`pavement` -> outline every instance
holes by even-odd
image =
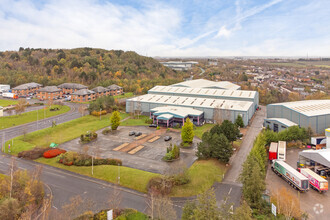
[[[194,138],[193,147],[188,149],[181,149],[179,160],[169,163],[162,160],[166,152],[166,148],[173,144],[180,145],[181,141],[181,133],[172,131],[168,131],[164,128],[159,130],[145,126],[120,126],[117,131],[111,133],[106,135],[101,134],[103,129],[97,131],[98,137],[95,141],[85,144],[80,144],[80,138],[77,138],[59,145],[60,148],[70,151],[81,152],[84,146],[88,146],[88,154],[103,158],[114,158],[122,160],[124,166],[155,173],[159,173],[163,174],[171,169],[171,167],[175,166],[179,163],[184,163],[188,169],[197,158],[195,152],[197,145],[201,140],[197,138]],[[133,155],[127,153],[122,150],[114,151],[114,149],[125,143],[135,146],[143,145],[145,147]],[[130,131],[142,132],[141,133],[148,136],[137,141],[135,136],[130,136],[128,135]],[[159,136],[159,139],[151,143],[147,142],[154,136]],[[172,138],[170,141],[164,142],[164,136],[171,136]]]
[[[261,105],[261,110],[257,111],[253,119],[251,124],[248,128],[246,133],[243,137],[242,143],[241,143],[239,151],[234,154],[231,158],[229,162],[229,167],[221,183],[214,183],[215,192],[217,200],[217,205],[220,207],[224,203],[228,204],[233,205],[233,208],[238,207],[240,203],[242,192],[242,185],[239,180],[239,176],[242,170],[242,166],[253,146],[253,142],[260,132],[263,126],[263,122],[266,117],[266,107]]]
[[[0,141],[3,145],[7,140],[9,140],[13,138],[24,134],[50,127],[52,126],[52,121],[56,121],[56,124],[59,124],[70,121],[77,118],[81,117],[81,115],[78,110],[78,108],[79,104],[69,103],[64,103],[67,105],[71,108],[68,112],[52,117],[37,121],[5,129],[0,130]]]

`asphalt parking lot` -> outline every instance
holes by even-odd
[[[180,158],[179,160],[172,162],[166,162],[162,161],[162,157],[166,154],[166,147],[170,146],[170,143],[179,145],[181,142],[181,132],[168,131],[164,128],[159,130],[145,126],[120,126],[117,131],[107,135],[103,135],[101,130],[97,131],[98,135],[97,140],[87,144],[80,144],[78,138],[62,144],[59,147],[70,151],[83,152],[84,146],[88,146],[88,154],[92,156],[93,152],[97,157],[106,158],[115,158],[123,160],[123,166],[135,168],[156,173],[163,173],[169,171],[173,165],[174,167],[179,163],[183,163],[188,167],[190,167],[196,159],[195,152],[197,144],[200,140],[195,137],[193,147],[189,149],[181,149]],[[142,132],[145,137],[138,140],[134,139],[137,137],[128,135],[130,131]],[[129,154],[130,151],[124,149],[134,149],[142,144],[143,148],[134,154]],[[168,135],[172,137],[172,140],[165,142],[164,137]],[[147,141],[156,136],[160,138],[151,143]],[[126,147],[119,150],[113,150],[119,147],[126,143]]]
[[[277,190],[284,187],[295,196],[299,198],[300,196],[300,208],[309,214],[309,219],[328,220],[330,215],[330,196],[328,192],[321,194],[316,191],[312,189],[305,193],[301,193],[298,196],[298,191],[294,189],[284,180],[279,177],[271,170],[269,164],[266,178],[267,190],[270,191]],[[287,149],[287,163],[291,166],[296,169],[297,167],[297,163],[299,155],[297,154],[303,150],[299,149]]]

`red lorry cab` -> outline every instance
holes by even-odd
[[[270,145],[269,152],[269,160],[271,161],[277,159],[277,153],[278,147],[278,143],[274,142],[273,141]]]

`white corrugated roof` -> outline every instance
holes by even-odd
[[[319,115],[330,114],[330,100],[306,100],[304,101],[289,102],[270,104],[271,105],[281,105],[301,113],[307,116],[315,116]]]
[[[198,98],[187,97],[179,96],[157,95],[151,94],[147,94],[141,96],[129,99],[129,100],[150,103],[156,103],[166,105],[189,106],[193,108],[193,107],[208,108],[215,108],[231,110],[244,111],[248,111],[249,109],[253,104],[253,102],[247,101],[237,101],[220,99]]]
[[[181,87],[200,88],[215,88],[233,90],[237,90],[241,88],[240,86],[230,82],[226,81],[222,81],[218,82],[202,79],[198,79],[194,80],[190,80],[175,84],[174,84],[170,86],[177,87]]]
[[[257,91],[236,90],[217,89],[197,88],[178,87],[166,86],[156,86],[154,87],[147,92],[151,94],[154,93],[171,93],[177,95],[183,94],[186,95],[193,95],[219,97],[226,97],[241,98],[252,99],[257,95]]]
[[[162,107],[157,107],[150,110],[152,111],[159,115],[167,114],[167,113],[180,116],[183,117],[183,118],[188,116],[189,115],[194,115],[198,116],[202,114],[203,114],[203,112],[192,108],[183,107],[173,106],[160,106]]]
[[[314,161],[328,167],[330,167],[330,149],[323,149],[321,150],[305,150],[301,152],[299,152],[299,156],[300,155],[304,157]]]
[[[296,126],[297,124],[287,119],[283,118],[268,118],[264,120],[275,121],[276,121],[280,123],[288,126],[288,127],[292,126]]]

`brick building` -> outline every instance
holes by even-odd
[[[96,94],[95,93],[96,97],[96,98],[104,96],[106,96],[110,95],[110,90],[101,86],[99,86],[92,89],[92,92],[93,90]]]
[[[42,88],[37,91],[37,98],[40,100],[54,100],[62,97],[62,89],[60,89],[55,86],[47,86],[43,88]]]
[[[71,94],[76,92],[82,89],[87,89],[87,86],[81,85],[83,84],[71,83],[64,83],[60,85],[59,84],[58,88],[62,89],[63,94]]]
[[[94,91],[86,89],[82,89],[80,90],[79,90],[71,94],[71,101],[76,102],[86,102],[91,101],[96,99],[96,93]]]
[[[110,90],[110,95],[115,96],[113,95],[118,95],[123,94],[123,88],[115,84],[109,86],[106,88]]]
[[[19,97],[23,97],[28,96],[28,95],[33,93],[34,95],[42,86],[43,85],[33,82],[29,83],[23,84],[13,88],[12,91],[12,93],[14,93],[18,95]]]

